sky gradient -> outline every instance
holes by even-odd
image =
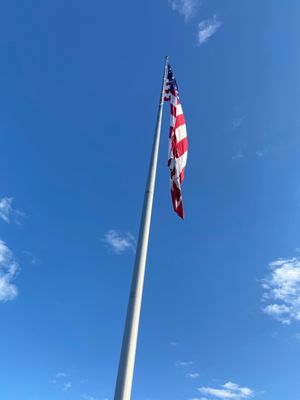
[[[176,77],[187,124],[189,154],[183,189],[185,220],[181,221],[172,210],[167,163],[169,108],[167,103],[164,112],[132,400],[221,400],[228,399],[295,400],[300,398],[299,370],[300,366],[300,84],[299,25],[300,5],[298,1],[178,0],[129,1],[125,2],[11,0],[0,5],[0,374],[0,400],[112,400],[114,391],[140,215],[155,124],[164,59],[168,54]]]

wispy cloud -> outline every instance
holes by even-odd
[[[81,396],[82,400],[99,400],[93,396],[85,394],[84,394]]]
[[[270,274],[263,280],[262,285],[265,290],[263,297],[263,301],[270,301],[271,303],[264,307],[263,311],[284,324],[291,324],[292,321],[300,321],[300,258],[295,257],[290,259],[279,259],[270,263],[269,266]]]
[[[255,153],[255,154],[257,158],[261,158],[268,154],[269,152],[270,154],[270,150],[268,149],[264,149],[266,150],[257,150]]]
[[[260,150],[257,150],[255,153],[258,158],[262,158],[264,154],[264,151]]]
[[[272,152],[272,149],[266,149],[262,150],[257,150],[255,153],[255,154],[257,158],[261,158]]]
[[[242,387],[234,382],[228,382],[218,388],[208,387],[202,387],[198,388],[199,392],[205,396],[209,396],[208,399],[225,399],[236,400],[249,399],[255,396],[253,390],[247,387]]]
[[[6,222],[7,223],[11,222],[10,221],[11,214],[13,213],[12,202],[13,202],[13,198],[5,197],[4,198],[0,198],[0,218]]]
[[[169,0],[169,4],[173,10],[178,12],[178,13],[184,17],[185,22],[189,21],[196,13],[199,5],[199,1],[197,0]]]
[[[169,342],[170,346],[171,346],[175,347],[178,346],[178,342],[174,341]]]
[[[40,261],[32,252],[25,250],[21,252],[25,255],[25,258],[26,256],[28,262],[33,265],[35,265],[39,263],[40,263]]]
[[[215,14],[212,18],[205,20],[201,21],[198,25],[198,43],[201,45],[205,43],[210,37],[214,35],[221,26],[222,22],[218,20],[217,16]]]
[[[240,151],[238,151],[233,157],[232,155],[232,160],[237,161],[239,161],[244,158],[244,156],[242,152]]]
[[[50,382],[55,385],[57,384],[61,387],[63,391],[67,392],[72,387],[72,383],[70,382],[64,382],[64,378],[68,377],[66,376],[68,375],[64,372],[59,372],[55,374],[55,376]]]
[[[70,382],[65,382],[63,385],[63,391],[67,392],[71,389],[72,385],[72,383]]]
[[[233,128],[237,129],[238,128],[242,125],[245,119],[245,117],[243,116],[239,116],[241,117],[237,117],[232,120],[232,124]]]
[[[175,365],[181,367],[186,367],[190,366],[194,364],[193,361],[177,361]]]
[[[16,277],[19,268],[17,263],[12,252],[8,247],[5,242],[0,239],[0,302],[5,302],[14,299],[18,294],[18,290],[16,286],[12,282]]]
[[[205,397],[200,397],[202,398],[195,397],[193,398],[188,399],[191,400],[209,400]]]
[[[113,252],[117,254],[120,254],[126,251],[126,250],[130,250],[134,251],[136,243],[134,238],[129,232],[125,233],[122,233],[116,230],[109,230],[104,236],[103,240],[104,244],[105,242]]]
[[[67,377],[67,374],[64,372],[60,372],[56,374],[56,378],[63,378]]]
[[[0,219],[1,219],[7,223],[10,223],[12,218],[13,218],[15,223],[20,226],[21,225],[20,218],[20,217],[24,217],[27,215],[17,209],[13,208],[12,204],[13,202],[13,198],[11,197],[2,197],[4,198],[0,198]]]
[[[197,379],[196,378],[200,377],[200,374],[198,373],[188,373],[187,372],[186,377],[193,379]]]

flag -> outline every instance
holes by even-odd
[[[185,119],[179,98],[178,87],[171,67],[168,63],[168,67],[164,100],[170,102],[170,126],[169,141],[168,164],[170,170],[170,174],[171,196],[174,210],[183,220],[184,216],[181,185],[184,179],[184,175],[187,159],[187,155],[188,145]]]

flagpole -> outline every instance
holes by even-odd
[[[162,86],[156,124],[156,128],[150,162],[147,183],[144,198],[143,209],[141,219],[133,273],[125,326],[117,379],[115,390],[114,400],[130,400],[137,342],[141,305],[142,299],[145,268],[148,244],[150,226],[154,191],[157,165],[161,126],[164,97],[164,91],[167,72],[168,56],[165,60]]]

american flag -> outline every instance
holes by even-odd
[[[186,167],[188,145],[185,119],[179,98],[177,82],[176,82],[170,63],[168,66],[164,101],[170,101],[170,110],[171,114],[170,123],[168,166],[170,170],[170,174],[171,194],[174,211],[183,219],[184,215],[181,186],[184,179],[185,165]]]

